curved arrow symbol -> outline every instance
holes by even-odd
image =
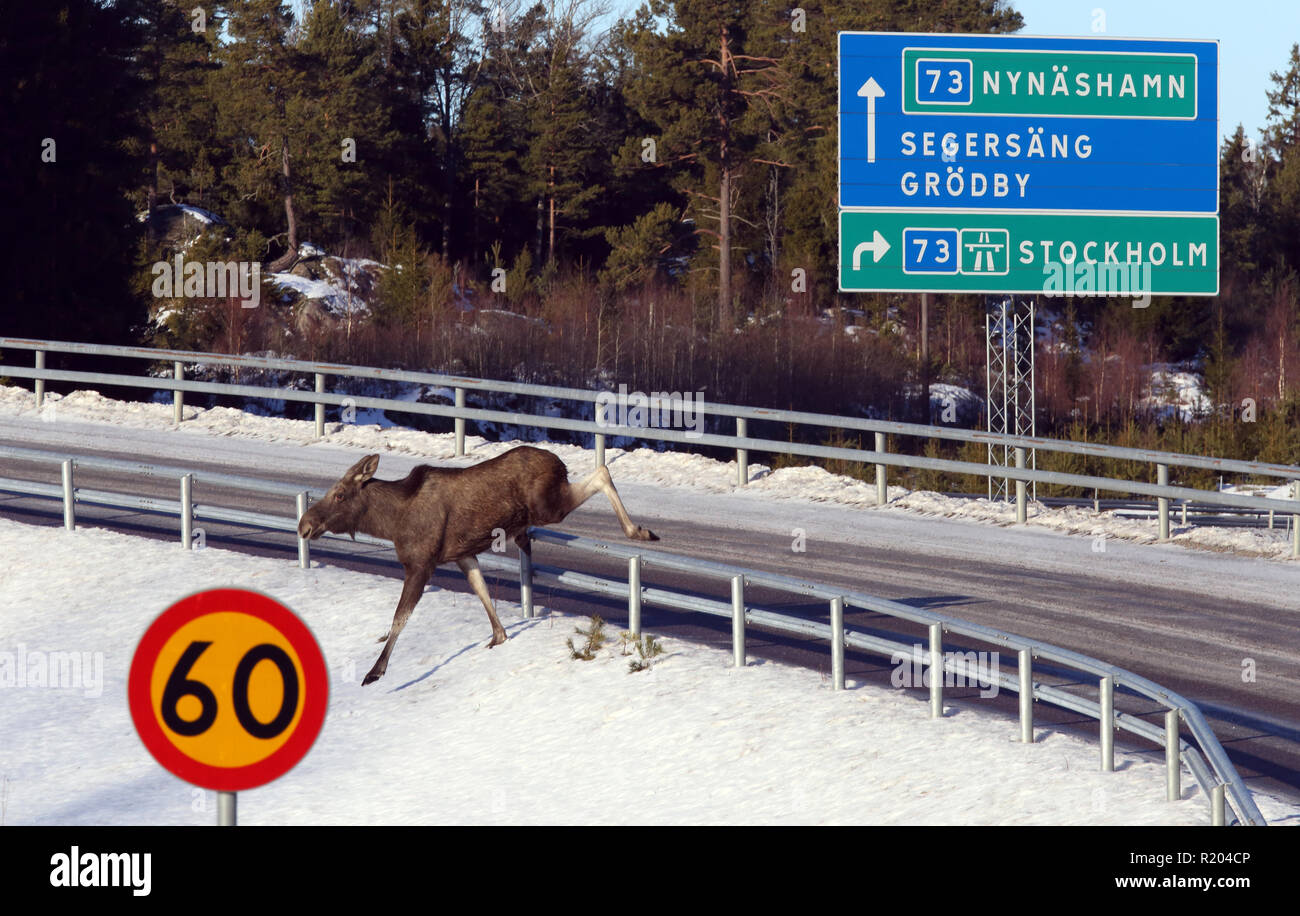
[[[855,248],[853,254],[853,271],[861,270],[861,260],[864,252],[869,251],[873,253],[873,263],[878,262],[891,247],[887,241],[878,230],[873,230],[873,236],[872,241],[859,243]]]
[[[874,77],[869,77],[856,94],[867,99],[867,163],[875,163],[875,100],[885,95],[883,88],[875,81]]]

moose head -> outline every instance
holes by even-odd
[[[335,485],[316,503],[305,512],[299,522],[298,531],[300,537],[314,540],[326,533],[348,534],[354,537],[361,526],[363,517],[368,507],[366,500],[362,498],[362,490],[375,474],[380,456],[376,454],[364,457],[347,470]]]

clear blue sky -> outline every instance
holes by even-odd
[[[1272,87],[1269,72],[1286,70],[1292,44],[1300,41],[1300,2],[1293,0],[1080,0],[1013,0],[1011,5],[1023,15],[1025,35],[1098,36],[1112,37],[1214,39],[1220,40],[1220,139],[1233,133],[1238,123],[1244,124],[1248,136],[1257,138],[1267,119],[1266,91]],[[1104,12],[1105,31],[1093,32],[1094,11]]]

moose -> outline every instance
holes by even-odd
[[[486,610],[493,631],[489,649],[508,639],[496,613],[477,559],[502,532],[525,551],[529,551],[528,527],[557,524],[598,491],[606,494],[627,537],[637,540],[658,541],[656,534],[633,523],[614,486],[607,467],[602,466],[576,486],[568,481],[566,465],[550,451],[521,445],[491,459],[466,468],[443,469],[421,464],[400,480],[374,479],[380,455],[369,455],[354,464],[326,494],[303,514],[298,525],[299,537],[315,540],[327,532],[354,536],[358,532],[391,541],[406,573],[402,594],[381,654],[362,682],[367,686],[384,675],[397,638],[411,615],[437,565],[455,561]]]

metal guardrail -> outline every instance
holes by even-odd
[[[626,582],[532,563],[530,550],[520,551],[518,568],[523,616],[535,617],[533,589],[537,580],[628,600],[629,630],[640,637],[642,605],[648,603],[731,618],[734,664],[746,665],[745,634],[749,625],[830,642],[833,687],[843,690],[845,646],[880,655],[916,654],[918,647],[845,627],[842,616],[847,605],[927,627],[929,649],[922,657],[929,670],[931,716],[942,717],[945,672],[964,677],[967,683],[995,683],[1018,694],[1020,737],[1025,744],[1034,742],[1033,703],[1037,699],[1098,720],[1102,771],[1114,771],[1114,731],[1119,728],[1166,748],[1166,798],[1181,799],[1181,764],[1184,760],[1210,802],[1210,823],[1226,825],[1228,798],[1238,824],[1260,825],[1267,823],[1198,707],[1187,699],[1139,675],[1075,652],[856,591],[833,588],[794,578],[535,528],[529,536],[562,548],[627,561]],[[179,515],[182,543],[193,547],[194,519],[212,519],[239,525],[294,532],[313,492],[291,485],[232,475],[189,472],[182,468],[115,459],[79,458],[40,450],[0,447],[0,457],[60,464],[62,486],[0,478],[0,491],[62,499],[65,528],[74,529],[77,501]],[[174,501],[75,488],[76,465],[178,479],[180,498]],[[205,506],[193,502],[194,483],[201,480],[295,499],[296,516],[282,516]],[[762,587],[828,602],[831,624],[803,619],[767,610],[745,601],[746,586]],[[642,585],[642,573],[657,569],[688,573],[730,585],[730,602]],[[943,634],[957,634],[1017,654],[1015,675],[982,668],[966,655],[943,652]],[[1034,680],[1034,659],[1042,659],[1097,679],[1097,700]],[[1165,709],[1163,727],[1113,707],[1117,687],[1153,701]],[[499,572],[515,569],[508,560],[485,555],[480,564]],[[309,566],[309,542],[298,538],[299,566]],[[1180,722],[1188,727],[1196,745],[1180,738]],[[384,546],[389,543],[360,534],[357,541]]]
[[[34,368],[4,364],[2,374],[35,380],[37,406],[41,406],[46,379],[173,391],[174,423],[182,422],[184,392],[188,391],[315,404],[315,435],[324,436],[325,405],[361,407],[454,418],[456,456],[464,456],[466,419],[507,423],[525,427],[593,433],[597,464],[603,464],[606,436],[721,447],[736,451],[738,486],[747,483],[750,451],[846,460],[875,465],[877,504],[887,503],[887,468],[892,466],[967,474],[1016,482],[1017,523],[1027,521],[1026,482],[1038,482],[1153,497],[1157,500],[1159,538],[1170,539],[1170,500],[1181,500],[1291,515],[1292,555],[1300,558],[1300,467],[933,426],[723,404],[700,403],[701,414],[732,417],[736,422],[736,435],[696,434],[673,429],[622,426],[608,422],[599,401],[607,392],[299,360],[0,337],[0,348],[35,351]],[[1155,464],[1158,484],[1025,468],[1029,449],[1093,456]],[[1293,499],[1286,500],[1168,485],[1170,467],[1190,467],[1292,480]],[[890,434],[975,442],[1014,449],[1016,467],[889,453],[885,437]],[[597,404],[595,421],[465,407],[465,391],[501,392]],[[750,419],[875,433],[875,450],[824,446],[748,437],[747,424]],[[447,387],[454,391],[454,406],[325,392],[326,379],[332,375]],[[295,372],[314,376],[315,391],[184,380],[184,363],[211,364]],[[174,362],[172,379],[46,369],[47,351]],[[665,400],[650,398],[650,408],[663,407]]]

